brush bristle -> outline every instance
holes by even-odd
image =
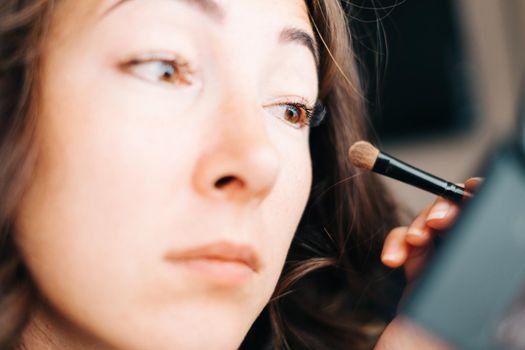
[[[349,157],[354,166],[365,169],[372,170],[373,167],[379,154],[379,150],[369,143],[364,141],[358,141],[351,146],[349,150]]]

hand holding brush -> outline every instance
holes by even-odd
[[[381,174],[427,191],[439,196],[434,203],[420,212],[410,225],[393,228],[388,234],[385,239],[381,256],[382,263],[392,268],[404,267],[409,286],[417,278],[431,254],[434,236],[450,227],[459,213],[461,203],[468,199],[481,182],[481,178],[471,178],[461,185],[450,182],[408,164],[381,151],[366,141],[360,141],[353,144],[349,150],[349,157],[354,166]],[[375,348],[379,350],[386,349],[392,350],[421,349],[427,348],[449,350],[447,346],[432,338],[412,323],[405,320],[396,318],[385,330]]]

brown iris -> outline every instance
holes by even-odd
[[[181,70],[181,67],[175,62],[164,61],[163,64],[163,68],[164,70],[161,79],[163,82],[172,83],[177,83],[188,84],[189,82]]]
[[[285,120],[293,124],[299,124],[305,120],[305,110],[297,106],[290,105],[286,107],[285,114]]]

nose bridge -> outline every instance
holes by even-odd
[[[224,140],[235,146],[243,146],[255,148],[260,147],[272,146],[267,128],[267,124],[264,119],[263,110],[259,105],[256,98],[246,93],[236,95],[230,94],[223,97],[217,112],[219,113],[218,118],[218,125],[217,129],[220,133],[217,137],[224,136]]]
[[[223,89],[215,109],[209,119],[211,133],[208,139],[203,141],[206,145],[199,157],[193,176],[193,183],[197,192],[204,196],[245,202],[261,201],[272,190],[280,169],[279,153],[272,142],[266,126],[262,109],[252,89],[238,87],[231,90]],[[229,88],[233,86],[233,81],[228,81]],[[240,94],[227,93],[236,90]]]

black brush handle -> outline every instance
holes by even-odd
[[[427,191],[450,200],[458,204],[462,202],[464,198],[470,196],[464,188],[455,184],[423,171],[380,151],[373,168],[372,171],[400,181]]]

